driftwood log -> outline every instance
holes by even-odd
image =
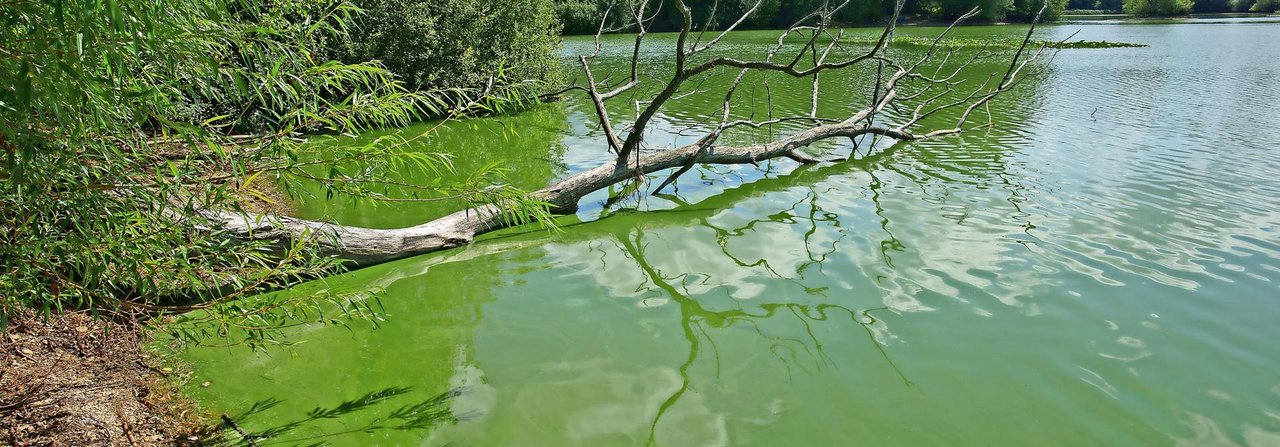
[[[623,137],[613,123],[605,103],[642,82],[638,68],[641,48],[653,16],[646,16],[649,0],[630,1],[626,25],[637,31],[629,79],[611,90],[602,91],[591,70],[591,61],[600,53],[600,35],[606,32],[607,12],[596,35],[594,54],[579,57],[586,85],[573,85],[559,93],[579,91],[589,96],[606,139],[603,145],[615,156],[613,161],[577,174],[535,192],[532,197],[550,204],[553,213],[571,213],[586,194],[672,168],[676,171],[654,189],[656,194],[698,164],[754,164],[763,160],[785,157],[803,163],[840,161],[814,159],[797,151],[821,140],[875,135],[905,141],[960,133],[972,113],[1025,78],[1024,69],[1046,51],[1047,45],[1031,50],[1034,23],[1010,59],[1008,69],[971,92],[954,92],[966,70],[978,56],[943,74],[923,74],[916,70],[933,59],[940,43],[958,23],[977,14],[973,9],[939,34],[920,59],[905,63],[888,58],[886,48],[892,37],[902,1],[898,0],[893,17],[871,49],[839,60],[830,60],[834,48],[841,48],[843,34],[830,29],[831,17],[849,2],[811,13],[783,32],[763,60],[743,60],[715,56],[695,65],[689,62],[696,55],[713,47],[758,7],[759,1],[730,27],[705,43],[693,29],[690,8],[681,0],[674,1],[683,18],[683,27],[676,41],[674,75],[638,113]],[[464,210],[415,226],[396,229],[372,229],[277,216],[257,216],[226,212],[214,213],[224,230],[240,238],[288,243],[301,238],[312,240],[323,254],[336,256],[364,266],[466,245],[477,235],[506,226],[509,221],[498,204],[488,204]],[[641,149],[647,125],[692,76],[725,69],[737,70],[736,77],[725,93],[719,124],[694,144],[663,150]],[[767,71],[813,80],[813,106],[809,115],[777,117],[766,121],[732,120],[730,112],[733,96],[748,71]],[[876,88],[870,103],[839,120],[817,116],[819,78],[823,72],[847,68],[862,63],[877,64]],[[739,127],[760,127],[781,122],[808,122],[812,126],[769,143],[729,148],[715,144],[725,131]],[[961,111],[954,127],[928,130],[916,129],[923,118],[949,108]],[[877,114],[891,105],[900,109],[905,102],[913,117],[904,122],[891,125],[876,122]],[[807,37],[807,42],[788,63],[775,62],[788,36]],[[899,91],[903,83],[915,84],[910,94]],[[824,36],[831,39],[824,47],[817,43]],[[810,63],[801,65],[805,55],[811,55]]]

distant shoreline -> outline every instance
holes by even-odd
[[[1187,15],[1171,16],[1135,16],[1126,14],[1121,11],[1081,10],[1066,10],[1060,17],[1060,21],[1077,20],[1097,20],[1134,19],[1199,19],[1232,18],[1275,17],[1280,17],[1276,14],[1253,12],[1207,13],[1195,13]]]

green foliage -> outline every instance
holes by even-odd
[[[347,3],[286,2],[263,4],[251,0],[137,1],[11,0],[0,9],[0,70],[7,78],[0,85],[0,235],[0,323],[18,305],[56,311],[65,307],[153,312],[222,306],[248,294],[336,271],[339,262],[316,254],[311,244],[297,241],[285,247],[242,241],[221,232],[212,210],[243,212],[244,196],[259,194],[258,186],[321,166],[335,187],[358,189],[383,171],[412,165],[425,170],[451,168],[438,157],[399,150],[403,142],[384,139],[318,156],[299,138],[305,132],[353,133],[371,127],[404,125],[417,116],[497,111],[525,93],[501,89],[479,93],[471,90],[409,91],[379,64],[328,62],[316,50],[323,42],[342,39],[358,9]],[[545,207],[504,186],[498,178],[481,177],[472,185],[453,186],[477,197],[536,214]],[[242,311],[226,317],[243,322],[257,314]],[[252,128],[257,134],[232,136],[237,130]],[[336,297],[339,309],[351,309]]]
[[[1138,16],[1175,16],[1188,14],[1191,10],[1192,4],[1192,0],[1124,0],[1123,8],[1125,13]]]
[[[1120,13],[1123,7],[1122,0],[1069,0],[1066,9],[1071,11],[1071,14],[1080,15]]]
[[[1042,5],[1042,0],[909,0],[904,4],[902,13],[904,17],[926,20],[950,21],[976,7],[982,8],[979,17],[973,21],[1030,21]],[[556,12],[564,26],[564,34],[591,34],[596,32],[605,11],[610,11],[609,26],[617,28],[629,21],[625,0],[557,0]],[[786,29],[812,12],[834,7],[840,3],[826,0],[763,0],[739,29]],[[685,0],[695,18],[695,28],[723,29],[732,24],[755,4],[757,0]],[[850,2],[834,14],[833,19],[836,23],[845,25],[879,23],[886,22],[892,15],[895,4],[893,0],[867,0]],[[650,31],[678,31],[682,25],[682,19],[672,6],[673,0],[652,0],[650,10],[658,9]],[[1051,0],[1042,21],[1056,21],[1066,7],[1067,0]]]
[[[1085,15],[1092,14],[1109,14],[1119,12],[1121,8],[1125,8],[1121,4],[1121,0],[1069,0],[1066,4],[1066,9],[1070,10],[1071,14]],[[1049,9],[1053,9],[1052,4]]]
[[[1253,0],[1231,0],[1231,12],[1246,12],[1254,5],[1255,1]]]
[[[1011,21],[1026,22],[1033,20],[1042,7],[1045,7],[1041,17],[1041,22],[1050,22],[1057,21],[1061,16],[1067,5],[1067,0],[1013,0],[1012,4],[1006,13],[1005,18]]]
[[[1192,12],[1199,13],[1208,13],[1231,12],[1233,4],[1231,0],[1193,0]]]
[[[1058,43],[1059,42],[1047,43],[1050,48],[1066,49],[1087,48],[1134,48],[1147,47],[1147,45],[1134,43],[1122,42],[1096,41],[1085,41],[1073,41]]]
[[[562,0],[556,2],[555,8],[558,19],[562,25],[563,34],[574,35],[592,34],[598,31],[603,13],[597,0]]]
[[[554,56],[559,32],[555,6],[550,0],[506,0],[498,2],[486,0],[356,0],[357,4],[366,11],[354,21],[355,32],[327,44],[329,54],[335,59],[351,63],[372,60],[380,61],[412,89],[443,88],[483,88],[492,80],[498,84],[519,84],[525,81],[552,83],[560,80],[562,65]]]
[[[961,16],[975,7],[981,8],[977,20],[991,22],[999,20],[1004,16],[1005,12],[1013,6],[1013,0],[934,0],[929,3],[936,4],[936,16],[943,19],[949,19]]]
[[[935,45],[939,48],[954,49],[966,48],[971,50],[982,49],[1003,49],[1014,50],[1021,46],[1024,41],[1016,36],[1001,38],[974,38],[952,37],[936,43],[933,38],[918,36],[895,36],[892,41],[892,46],[913,46],[923,48],[927,48]],[[1038,47],[1042,46],[1059,49],[1147,47],[1146,45],[1125,42],[1093,41],[1082,40],[1061,42],[1055,41],[1033,40],[1029,42],[1031,47]],[[878,40],[878,36],[845,38],[845,43],[860,45],[872,45]]]
[[[1195,13],[1249,12],[1268,13],[1273,13],[1280,9],[1280,1],[1274,0],[1193,0],[1194,2],[1191,11]]]
[[[348,327],[352,317],[372,323],[375,327],[385,319],[379,290],[357,293],[334,293],[322,290],[310,294],[286,296],[278,293],[217,302],[207,307],[171,318],[162,329],[178,347],[220,345],[243,345],[255,350],[271,346],[288,348],[296,343],[283,335],[283,329],[311,323]]]
[[[1274,13],[1280,10],[1280,1],[1276,0],[1257,0],[1249,9],[1249,11],[1253,12]]]

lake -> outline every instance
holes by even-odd
[[[245,431],[273,435],[260,445],[598,446],[1053,445],[1280,445],[1280,104],[1280,23],[1265,18],[1150,24],[1107,22],[1044,26],[1040,38],[1141,43],[1147,47],[1061,50],[1039,75],[993,105],[992,125],[956,137],[903,144],[866,140],[852,161],[801,167],[783,159],[754,166],[701,168],[684,176],[673,194],[632,196],[606,206],[606,193],[593,194],[553,233],[536,226],[504,230],[463,249],[411,258],[308,283],[281,294],[378,292],[388,318],[377,330],[357,321],[350,328],[314,325],[288,330],[293,348],[193,347],[183,354],[195,366],[190,390],[211,412],[230,414]],[[531,190],[608,159],[588,100],[572,97],[521,114],[451,123],[420,149],[452,152],[461,172],[498,160],[511,163],[511,183]],[[462,205],[450,202],[379,205],[337,198],[301,200],[299,215],[381,228],[417,224]],[[686,97],[661,115],[648,139],[655,148],[695,140],[718,105],[713,92]],[[761,79],[742,98],[771,103],[779,113],[808,109],[808,80]],[[824,77],[821,110],[835,110],[865,96],[869,69]],[[1025,26],[995,26],[958,29],[960,42],[1019,38]],[[621,71],[631,40],[616,35],[605,39],[599,71]],[[743,31],[727,39],[723,51],[757,53],[776,33]],[[646,73],[660,77],[667,55],[658,47],[644,57]],[[795,129],[783,127],[729,137],[729,142],[756,141]],[[811,147],[814,154],[848,154],[848,140]],[[568,38],[565,56],[590,49],[590,38]],[[902,28],[901,36],[931,36],[938,28]],[[620,98],[614,114],[625,117],[632,104]]]

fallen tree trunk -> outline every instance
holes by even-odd
[[[916,71],[932,58],[939,43],[956,24],[941,33],[918,61],[902,65],[885,56],[884,51],[896,25],[891,22],[871,49],[830,63],[828,59],[839,46],[843,35],[827,32],[832,16],[849,2],[811,14],[783,33],[762,61],[744,61],[716,56],[699,65],[687,66],[688,59],[718,43],[733,27],[704,44],[687,42],[693,27],[689,8],[682,0],[676,2],[685,24],[677,41],[675,73],[655,97],[637,116],[624,140],[614,128],[604,103],[639,84],[637,65],[646,24],[655,17],[643,14],[648,0],[639,0],[631,13],[639,32],[631,62],[631,79],[620,87],[603,93],[591,74],[590,63],[600,53],[599,40],[604,21],[596,38],[596,54],[579,57],[588,85],[573,88],[588,93],[615,160],[567,178],[530,194],[535,199],[548,204],[553,213],[573,213],[582,197],[616,184],[668,169],[677,170],[656,188],[655,194],[697,164],[751,164],[784,156],[802,163],[820,162],[796,151],[825,139],[878,135],[904,141],[961,133],[969,115],[1018,83],[1022,69],[1044,52],[1046,47],[1024,59],[1035,25],[1027,33],[1001,78],[995,74],[975,90],[947,103],[960,82],[952,80],[981,55],[962,63],[947,76],[938,76],[948,59],[945,57],[930,76]],[[226,212],[214,213],[213,218],[223,229],[242,239],[273,241],[283,245],[302,239],[314,244],[322,254],[343,258],[360,267],[470,244],[477,235],[509,225],[514,219],[497,204],[487,204],[460,211],[420,225],[397,229],[371,229],[283,217],[251,216]],[[725,93],[719,123],[695,143],[666,150],[641,151],[645,126],[691,77],[723,68],[738,69],[738,74]],[[733,95],[749,69],[813,79],[813,106],[809,115],[781,117],[759,122],[730,119]],[[819,76],[825,71],[843,69],[862,62],[879,64],[870,105],[838,119],[818,117]],[[739,147],[720,147],[715,144],[725,131],[743,126],[756,128],[783,122],[808,122],[813,126],[769,143]],[[876,115],[899,100],[911,102],[911,117],[894,128],[875,124]],[[961,112],[955,126],[929,131],[911,131],[926,117],[953,107]],[[791,63],[776,63],[773,58],[781,52],[787,37],[812,32]],[[915,83],[916,90],[899,97],[899,83]],[[815,43],[823,35],[833,38],[824,50]],[[801,70],[798,65],[811,52],[812,66]],[[956,23],[976,15],[976,9],[958,19]],[[817,27],[804,22],[817,18]],[[991,79],[1000,79],[996,85],[988,86]]]
[[[223,229],[242,239],[275,240],[284,245],[297,238],[308,238],[318,245],[321,253],[349,260],[359,267],[461,246],[471,243],[477,235],[504,227],[508,224],[501,209],[495,205],[482,205],[453,213],[420,225],[396,229],[373,229],[285,217],[254,216],[227,212],[220,213],[216,218],[226,223]],[[630,157],[626,165],[608,163],[574,175],[533,193],[534,197],[551,204],[553,213],[569,213],[575,211],[581,198],[591,193],[642,175],[695,164],[752,164],[769,159],[788,157],[805,163],[816,161],[794,151],[821,140],[838,137],[852,138],[864,134],[878,134],[900,139],[914,139],[909,132],[845,122],[811,128],[776,142],[752,146],[716,148],[704,151],[697,144]]]

